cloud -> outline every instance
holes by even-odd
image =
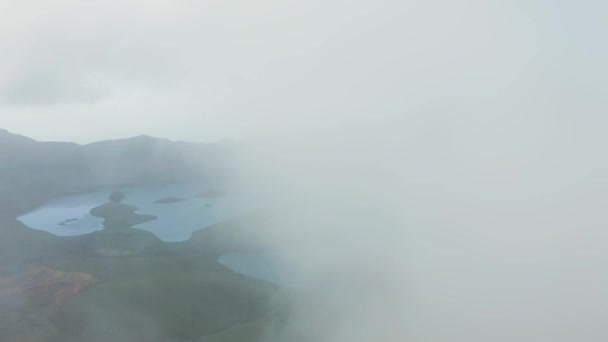
[[[607,50],[595,42],[607,28],[594,13],[601,13],[606,5],[593,1],[578,5],[549,6],[542,1],[502,3],[471,1],[461,4],[444,1],[422,4],[414,2],[328,1],[288,2],[262,1],[90,1],[85,4],[72,0],[52,2],[31,0],[4,2],[1,16],[0,47],[4,53],[0,65],[0,125],[43,139],[84,139],[76,127],[60,127],[52,132],[29,124],[33,118],[51,117],[69,120],[78,117],[97,122],[88,129],[97,136],[111,134],[110,138],[145,133],[178,139],[211,140],[221,137],[247,137],[269,134],[279,126],[297,128],[322,124],[339,125],[347,115],[392,112],[395,117],[403,113],[453,107],[455,111],[477,110],[503,101],[505,110],[517,111],[550,102],[555,94],[577,94],[569,100],[572,108],[597,102],[601,96],[595,92],[607,70],[598,67]],[[121,121],[121,127],[107,127],[106,118]],[[144,116],[156,118],[142,127],[139,119]],[[560,25],[567,16],[573,25]]]
[[[36,73],[32,72],[27,73],[27,78],[19,80],[7,85],[0,92],[1,96],[0,101],[5,104],[20,105],[49,105],[65,103],[82,103],[93,102],[107,95],[107,89],[92,86],[79,75],[71,75],[61,70],[57,70],[51,73],[47,72]]]

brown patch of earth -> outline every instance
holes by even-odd
[[[50,340],[56,330],[58,320],[64,321],[63,305],[71,298],[97,281],[92,274],[75,272],[71,273],[44,267],[34,267],[25,271],[8,276],[0,277],[0,341],[24,341],[33,342]]]

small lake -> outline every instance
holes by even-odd
[[[258,208],[262,207],[260,197],[247,192],[230,192],[209,198],[198,196],[204,189],[186,184],[139,185],[120,189],[126,196],[122,203],[138,207],[137,213],[158,216],[156,220],[136,225],[136,227],[153,233],[160,239],[167,242],[176,242],[188,240],[193,232]],[[89,213],[91,209],[107,202],[111,190],[107,190],[57,198],[34,210],[17,218],[29,227],[59,236],[73,236],[86,234],[104,229],[102,225],[103,219],[93,216]],[[259,253],[228,253],[220,256],[217,262],[240,274],[272,283],[280,286],[297,287],[305,283],[291,268],[284,264],[279,256]],[[169,200],[164,203],[156,203],[158,200],[182,198],[186,200],[178,201]]]
[[[187,184],[154,184],[120,188],[126,196],[123,203],[138,207],[137,213],[142,214],[156,215],[159,219],[136,225],[136,227],[154,233],[159,239],[169,242],[185,241],[191,237],[192,232],[261,207],[259,197],[246,192],[231,192],[206,198],[198,195],[203,191],[211,189],[204,189]],[[111,191],[107,190],[54,199],[41,207],[17,218],[24,224],[34,229],[45,231],[58,236],[70,236],[86,234],[103,229],[102,224],[103,219],[92,216],[89,211],[93,208],[107,202]],[[154,203],[165,198],[182,198],[186,200],[167,203]]]

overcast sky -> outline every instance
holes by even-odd
[[[282,0],[178,0],[174,1],[144,0],[2,0],[0,10],[0,127],[43,140],[67,140],[83,142],[144,134],[180,139],[210,141],[225,138],[240,138],[321,125],[338,126],[356,116],[396,117],[439,110],[469,110],[466,106],[503,101],[516,113],[514,102],[529,109],[565,94],[571,99],[566,105],[586,113],[585,106],[593,107],[606,91],[606,2],[600,0],[566,1],[562,0],[460,1]]]

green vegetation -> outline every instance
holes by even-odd
[[[81,236],[59,237],[26,227],[14,218],[55,197],[135,184],[211,179],[220,182],[227,165],[229,151],[223,146],[172,142],[147,137],[101,142],[83,146],[69,143],[44,143],[0,130],[0,272],[0,341],[55,342],[97,341],[161,342],[194,341],[255,342],[274,315],[273,299],[278,291],[275,285],[238,275],[216,262],[216,255],[226,248],[237,248],[225,242],[232,229],[222,232],[218,225],[211,231],[223,236],[204,233],[210,242],[164,243],[151,233],[130,227],[155,217],[136,213],[137,208],[122,203],[125,194],[113,192],[107,203],[91,211],[93,215],[105,218],[105,230]],[[208,197],[222,196],[220,192],[204,193]],[[220,244],[207,249],[214,241]]]
[[[105,228],[111,228],[109,229],[117,228],[132,227],[139,224],[147,222],[156,220],[158,216],[152,215],[145,215],[134,213],[127,215],[119,215],[106,218],[102,223]]]
[[[208,342],[230,342],[253,341],[262,340],[273,323],[271,320],[265,319],[261,319],[232,327],[218,333],[207,336],[201,341]]]
[[[160,204],[165,204],[176,203],[186,201],[188,200],[188,198],[178,197],[167,197],[155,201],[155,203]]]
[[[91,215],[102,218],[108,218],[118,216],[131,215],[138,209],[134,206],[128,205],[120,203],[113,202],[109,202],[94,208],[90,210]]]
[[[163,341],[168,339],[189,340],[214,333],[264,316],[268,310],[269,299],[273,294],[274,288],[265,283],[248,279],[211,264],[203,262],[199,264],[192,259],[161,257],[159,258],[140,258],[132,265],[129,259],[116,260],[104,265],[111,271],[100,284],[84,292],[75,298],[66,309],[73,315],[84,320],[83,324],[65,329],[60,336],[62,341],[101,340],[118,341],[127,336],[125,340],[146,341]]]
[[[126,228],[135,226],[135,225],[155,220],[158,218],[153,215],[144,215],[136,213],[137,207],[130,205],[120,203],[125,197],[124,193],[117,191],[115,191],[110,194],[109,199],[111,201],[101,205],[90,210],[90,214],[97,217],[104,218],[103,225],[106,228]]]
[[[25,227],[13,220],[14,229],[4,229],[0,249],[5,266],[0,269],[0,311],[14,311],[8,318],[0,317],[9,328],[0,330],[0,340],[55,341],[199,341],[254,342],[261,336],[273,318],[273,301],[279,289],[271,284],[239,275],[217,263],[215,253],[203,253],[191,243],[164,243],[148,232],[133,228],[108,229],[82,236],[60,238]],[[61,283],[55,284],[56,290],[46,290],[42,295],[52,298],[41,304],[28,296],[20,307],[3,307],[3,302],[9,302],[10,296],[3,296],[2,279],[9,279],[31,268],[40,267],[62,274],[88,274],[96,280],[93,284],[68,293]],[[242,225],[247,220],[235,220],[226,224],[228,235],[236,224]],[[67,297],[58,305],[50,305],[61,295]],[[220,242],[227,237],[213,237],[207,234],[212,240]],[[214,251],[220,254],[223,247],[219,246]],[[219,224],[213,231],[222,232]],[[30,282],[19,286],[33,286]]]

